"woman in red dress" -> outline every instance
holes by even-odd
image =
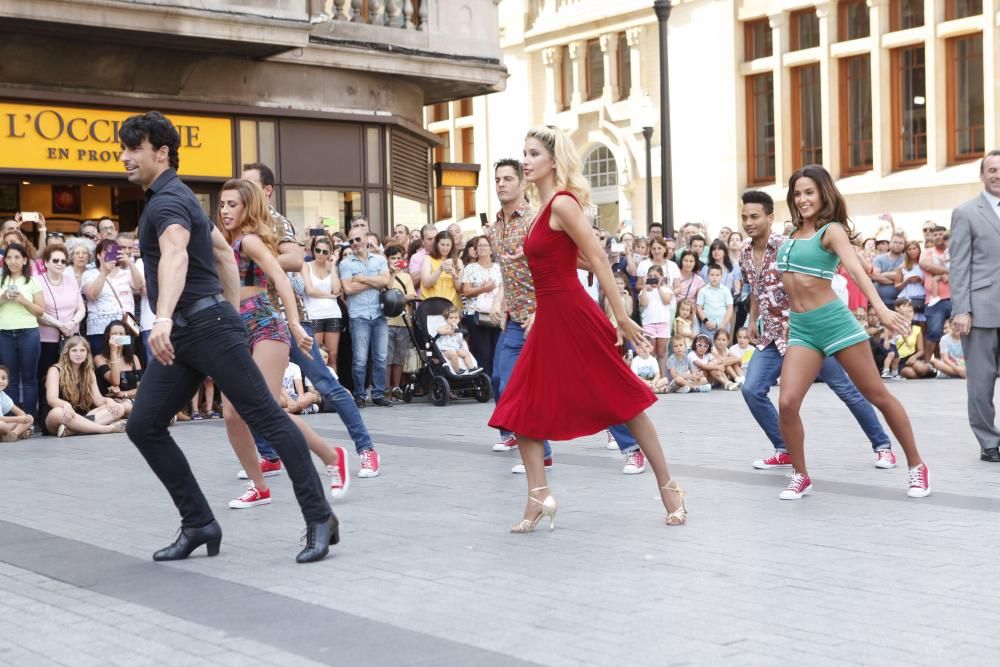
[[[527,133],[524,150],[524,171],[527,181],[536,187],[542,207],[525,239],[524,249],[536,291],[537,312],[518,361],[489,425],[515,432],[527,479],[529,498],[522,521],[511,528],[515,533],[532,532],[542,518],[548,516],[553,529],[557,503],[548,490],[543,462],[543,439],[566,440],[603,431],[609,426],[625,423],[654,471],[667,514],[667,525],[682,525],[686,518],[682,490],[670,476],[657,433],[645,410],[657,399],[617,354],[616,347],[623,337],[637,349],[650,347],[640,327],[628,316],[607,259],[581,207],[589,202],[589,185],[582,175],[581,163],[568,137],[558,129],[540,126]],[[577,263],[581,255],[598,279],[617,319],[618,332],[577,280]]]

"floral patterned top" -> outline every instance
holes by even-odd
[[[522,204],[511,216],[509,220],[504,220],[502,208],[497,214],[496,223],[488,234],[493,249],[494,257],[499,264],[502,276],[504,306],[511,320],[523,324],[536,309],[536,300],[533,281],[526,259],[523,255],[523,247],[526,236],[536,215],[536,211],[527,204]],[[521,253],[520,259],[510,260],[505,257]]]
[[[777,267],[777,253],[786,238],[779,234],[771,234],[767,242],[759,267],[754,265],[753,244],[750,240],[744,246],[739,257],[739,264],[743,277],[750,286],[752,295],[756,297],[760,314],[763,320],[763,325],[758,349],[763,350],[773,342],[781,354],[785,355],[786,345],[786,336],[789,314],[789,299],[782,286],[781,273]]]

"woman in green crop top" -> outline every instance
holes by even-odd
[[[904,450],[908,466],[908,497],[924,497],[930,494],[927,469],[918,453],[909,419],[902,405],[883,385],[868,345],[868,336],[847,307],[833,292],[831,280],[840,262],[871,302],[885,328],[904,335],[911,324],[905,318],[884,306],[852,246],[855,234],[847,214],[846,204],[827,171],[820,165],[809,165],[795,172],[790,179],[787,200],[794,230],[778,251],[777,264],[790,305],[788,345],[781,373],[779,408],[780,427],[794,471],[788,486],[778,497],[790,500],[798,499],[810,492],[812,486],[805,463],[804,432],[799,410],[806,392],[812,386],[826,356],[835,356],[862,394],[880,411]]]

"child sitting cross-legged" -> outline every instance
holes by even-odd
[[[682,337],[676,336],[670,340],[672,353],[667,359],[666,367],[670,382],[667,392],[688,393],[692,391],[707,392],[711,390],[711,386],[702,371],[695,367],[688,356],[688,350]]]
[[[938,378],[966,378],[966,365],[964,351],[962,344],[961,337],[956,333],[949,320],[944,325],[944,335],[940,343],[940,358],[932,357],[929,363],[936,369]]]
[[[319,411],[320,396],[310,385],[307,389],[299,365],[289,362],[282,380],[282,400],[284,409],[291,414],[312,414]]]
[[[730,344],[731,340],[728,332],[724,330],[720,330],[716,334],[713,345],[712,354],[721,365],[726,376],[738,385],[742,386],[744,379],[744,375],[741,366],[741,358],[730,353]]]
[[[924,346],[922,328],[914,322],[914,309],[910,301],[904,298],[899,298],[895,303],[895,311],[907,318],[911,325],[909,332],[904,336],[897,337],[896,346],[896,352],[898,356],[898,362],[899,375],[907,379],[916,379],[929,377],[934,375],[934,371],[923,359]]]
[[[454,307],[450,307],[443,312],[446,322],[437,331],[438,336],[436,340],[436,344],[449,363],[456,374],[462,374],[476,370],[476,362],[463,338],[463,335],[459,328],[460,320],[460,314]],[[465,364],[463,368],[459,361],[461,360]]]
[[[18,407],[10,397],[4,392],[9,382],[9,372],[5,366],[0,366],[0,440],[7,442],[30,438],[32,434],[33,418]]]
[[[713,385],[722,387],[729,391],[739,390],[739,385],[729,379],[725,372],[722,364],[711,354],[711,339],[706,334],[700,334],[695,338],[692,350],[688,355],[690,360],[697,369],[701,370]]]
[[[728,352],[730,355],[740,359],[740,367],[743,374],[745,375],[746,368],[750,361],[754,352],[755,347],[750,344],[748,332],[745,327],[741,327],[736,332],[736,343],[729,348]]]
[[[651,355],[649,348],[643,348],[636,357],[631,360],[631,367],[638,377],[644,381],[654,393],[668,393],[671,383],[669,378],[662,377],[659,370],[660,366],[657,358]]]

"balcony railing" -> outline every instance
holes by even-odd
[[[326,0],[325,14],[335,21],[343,21],[410,30],[425,30],[428,16],[428,0]]]

